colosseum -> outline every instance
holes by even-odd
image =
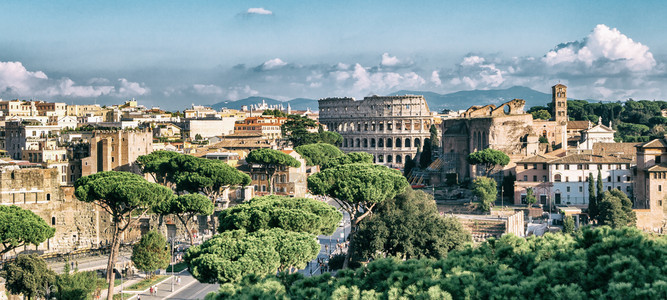
[[[326,125],[329,130],[339,132],[343,137],[343,144],[341,148],[344,152],[366,152],[373,155],[376,163],[382,164],[394,168],[402,168],[406,158],[413,158],[422,144],[424,139],[430,136],[429,130],[434,121],[434,115],[430,112],[428,105],[423,96],[406,95],[404,96],[371,96],[358,101],[353,98],[325,98],[319,100],[319,122]]]

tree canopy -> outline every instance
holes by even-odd
[[[19,207],[14,205],[9,206],[0,206],[0,243],[2,243],[2,249],[0,252],[0,256],[22,246],[31,244],[36,246],[54,236],[55,228],[50,227],[43,219],[31,211]]]
[[[296,115],[290,115],[285,123],[281,127],[282,135],[287,137],[290,142],[296,147],[303,145],[318,143],[328,143],[337,146],[341,146],[342,141],[342,137],[339,133],[330,131],[323,131],[321,125],[318,126],[316,121],[307,117]],[[317,128],[318,128],[318,132],[310,132]]]
[[[320,169],[322,170],[346,164],[360,163],[371,164],[373,163],[373,155],[365,152],[351,152],[335,158],[330,159],[329,161],[322,165]]]
[[[146,174],[150,174],[155,178],[156,182],[174,189],[177,193],[181,193],[185,192],[192,193],[202,192],[210,197],[217,197],[223,188],[229,186],[243,186],[248,185],[251,181],[248,175],[239,171],[223,162],[215,160],[211,160],[169,151],[156,151],[146,155],[141,156],[136,160],[142,167],[142,171]]]
[[[617,228],[625,226],[635,226],[636,222],[636,215],[632,208],[632,203],[625,193],[617,189],[613,189],[604,193],[598,203],[598,214],[597,218],[600,224],[604,225],[608,225],[614,228]]]
[[[277,271],[283,271],[293,268],[303,268],[307,262],[313,259],[320,250],[320,245],[311,234],[287,231],[279,228],[263,229],[249,233],[244,230],[238,230],[226,231],[216,235],[202,244],[190,248],[185,256],[185,260],[188,265],[193,276],[203,283],[216,283],[239,282],[244,276],[253,275],[262,276],[275,275]]]
[[[513,235],[506,235],[498,239],[491,239],[477,246],[452,251],[445,259],[437,260],[423,259],[419,260],[379,259],[355,270],[340,270],[335,278],[328,274],[310,277],[297,274],[263,278],[249,277],[235,284],[223,284],[217,295],[210,295],[205,299],[246,299],[250,294],[255,299],[271,298],[285,299],[510,299],[664,299],[667,294],[667,236],[651,236],[633,228],[612,229],[608,227],[594,228],[584,228],[572,235],[548,233],[541,237],[520,238]]]
[[[409,188],[404,192],[377,205],[373,214],[362,221],[356,237],[358,241],[354,256],[359,260],[364,261],[369,258],[375,259],[390,256],[407,259],[416,258],[444,258],[449,251],[460,248],[466,243],[471,241],[471,237],[456,218],[440,216],[432,196],[422,191],[416,191]]]
[[[306,198],[293,198],[280,196],[255,197],[250,201],[222,211],[219,216],[219,232],[242,229],[248,232],[253,232],[264,229],[279,228],[289,231],[300,232],[316,235],[329,235],[334,232],[342,218],[342,214],[329,204],[314,199]]]
[[[323,165],[333,158],[339,157],[345,155],[342,151],[335,146],[331,144],[321,143],[312,144],[302,145],[295,148],[295,151],[299,153],[309,166],[319,166]]]
[[[193,234],[189,225],[194,217],[200,215],[211,215],[214,211],[214,205],[209,198],[200,194],[185,194],[170,199],[161,203],[157,206],[153,208],[153,211],[161,215],[168,215],[173,214],[180,220],[187,232],[191,246],[194,242]]]
[[[217,198],[225,187],[230,186],[245,186],[251,183],[250,177],[225,163],[217,160],[210,160],[189,155],[180,155],[172,158],[168,161],[167,172],[167,177],[168,181],[173,183],[176,191],[180,193],[187,192],[192,194],[200,192],[204,193],[210,198]]]
[[[220,233],[200,246],[191,247],[186,256],[186,260],[193,275],[200,281],[212,283],[238,282],[245,276],[252,274],[261,275],[274,275],[278,271],[292,271],[296,268],[302,268],[319,253],[320,249],[316,236],[322,234],[332,234],[343,215],[330,205],[313,199],[303,198],[292,198],[281,196],[256,197],[250,201],[222,211],[219,220],[219,229]]]
[[[308,186],[312,193],[332,197],[340,206],[343,210],[347,211],[351,219],[351,230],[348,236],[350,243],[346,257],[344,267],[348,266],[351,254],[354,248],[354,236],[359,226],[359,222],[372,213],[374,207],[378,203],[394,197],[405,190],[408,185],[407,181],[400,172],[380,165],[357,163],[340,165],[326,169],[309,177]]]
[[[56,286],[55,299],[82,300],[89,300],[93,294],[98,289],[101,284],[95,271],[79,272],[75,270],[72,274],[70,271],[69,264],[66,260],[65,265],[65,270],[63,274],[56,275],[55,286]]]
[[[21,254],[13,261],[6,263],[1,274],[6,280],[5,286],[8,291],[16,295],[23,294],[27,299],[44,298],[49,294],[51,285],[55,282],[55,273],[49,269],[45,261],[35,254]]]
[[[492,173],[497,166],[504,166],[509,163],[510,159],[504,152],[497,150],[488,148],[483,150],[472,153],[469,154],[467,158],[468,163],[472,165],[480,165],[484,167],[486,172],[487,177]]]
[[[112,171],[105,171],[82,177],[75,181],[75,195],[78,200],[99,205],[110,214],[113,225],[113,235],[107,269],[107,278],[109,282],[108,299],[112,300],[115,273],[113,271],[120,245],[120,236],[139,218],[133,218],[132,213],[137,211],[141,218],[148,210],[173,197],[173,192],[170,188],[154,183],[150,183],[140,176],[132,173]]]
[[[170,252],[167,247],[167,242],[165,237],[157,231],[150,231],[143,235],[138,243],[134,245],[131,259],[136,268],[147,273],[151,273],[157,270],[168,266],[170,262]]]
[[[475,195],[479,201],[481,210],[486,211],[490,211],[491,206],[496,199],[497,195],[497,185],[496,181],[490,178],[486,177],[477,177],[473,182],[472,187],[473,195]]]

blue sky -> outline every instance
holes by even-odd
[[[2,1],[0,10],[0,97],[65,101],[69,103],[115,103],[134,97],[146,104],[170,108],[182,108],[192,103],[207,104],[253,96],[265,96],[283,100],[300,97],[315,98],[334,96],[361,97],[372,94],[385,94],[403,89],[431,91],[444,93],[462,90],[503,88],[522,85],[546,92],[557,81],[568,84],[571,97],[609,100],[640,99],[667,99],[666,69],[667,43],[664,34],[667,5],[659,1],[567,1],[536,3],[532,1],[162,1]]]

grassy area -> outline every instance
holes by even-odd
[[[134,296],[134,294],[124,293],[122,293],[122,299],[128,299],[133,296]],[[121,294],[114,294],[113,297],[114,300],[121,300]]]
[[[174,265],[170,265],[167,269],[166,271],[171,274],[172,270],[172,266],[174,268],[173,272],[178,273],[179,272],[185,269],[187,269],[187,264],[183,262],[181,262]]]
[[[127,290],[132,290],[141,291],[146,289],[153,285],[162,280],[167,276],[165,275],[158,275],[151,278],[147,278],[135,284],[134,284],[127,288]]]
[[[102,283],[101,288],[105,290],[108,289],[109,285],[106,281],[105,279],[100,279],[103,281],[103,285]],[[114,282],[114,286],[120,286],[121,282],[121,280],[119,279],[115,279]]]

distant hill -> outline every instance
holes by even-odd
[[[286,108],[289,102],[292,109],[297,110],[305,110],[309,108],[314,111],[318,111],[318,105],[317,100],[302,98],[298,98],[287,101],[281,101],[274,99],[263,97],[250,97],[242,99],[235,101],[225,101],[221,102],[211,105],[212,108],[219,110],[224,107],[231,109],[241,109],[245,105],[249,106],[253,104],[259,104],[263,101],[268,105],[277,105],[282,104]]]
[[[551,94],[539,92],[526,87],[515,86],[507,89],[491,90],[480,90],[462,91],[446,94],[440,94],[432,92],[416,91],[403,90],[395,92],[389,95],[403,95],[408,94],[423,95],[428,103],[431,111],[441,111],[444,109],[459,110],[466,109],[473,105],[501,104],[516,98],[526,100],[526,108],[534,106],[544,106],[551,101]]]
[[[546,106],[551,100],[551,94],[539,92],[529,88],[520,86],[515,86],[507,89],[462,91],[446,94],[441,94],[433,92],[422,91],[401,90],[388,95],[404,95],[408,94],[419,95],[423,95],[428,103],[430,110],[439,112],[444,109],[459,110],[466,109],[473,105],[501,104],[516,98],[526,100],[526,109],[535,106]],[[218,110],[224,107],[232,109],[240,109],[245,105],[259,104],[263,101],[270,105],[282,104],[285,108],[289,102],[292,109],[297,110],[305,110],[309,108],[314,111],[319,110],[317,100],[304,98],[298,98],[287,101],[281,101],[271,98],[254,96],[234,101],[224,101],[211,105],[212,108]]]

